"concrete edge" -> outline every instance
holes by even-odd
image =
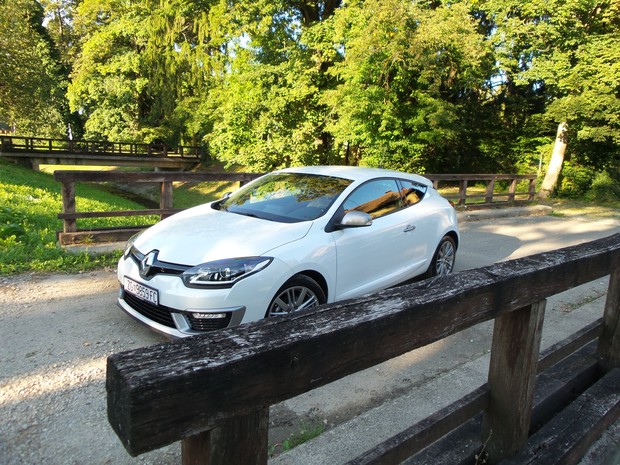
[[[489,209],[473,210],[468,210],[466,209],[457,213],[457,215],[459,222],[478,221],[491,219],[512,217],[529,216],[542,216],[550,214],[553,210],[552,207],[544,205],[532,205],[534,206],[514,207]]]

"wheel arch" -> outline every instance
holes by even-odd
[[[459,235],[453,230],[449,230],[451,231],[446,232],[443,237],[447,236],[451,238],[452,238],[455,243],[456,250],[457,249],[459,248]]]
[[[295,276],[299,276],[301,275],[306,276],[312,279],[320,286],[323,291],[325,295],[326,301],[329,302],[329,290],[327,282],[323,275],[319,272],[315,270],[307,270],[301,271],[295,274],[291,279]]]

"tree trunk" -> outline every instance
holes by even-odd
[[[565,121],[559,124],[556,138],[550,162],[538,196],[542,199],[546,199],[553,191],[557,184],[559,176],[561,172],[567,145],[567,134],[568,125]]]

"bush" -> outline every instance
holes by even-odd
[[[594,180],[595,174],[592,169],[581,165],[574,164],[568,161],[563,164],[560,186],[557,193],[560,197],[571,198],[583,198],[589,190]]]
[[[620,182],[612,178],[612,177],[606,170],[601,172],[597,173],[586,196],[587,200],[608,201],[620,200]]]

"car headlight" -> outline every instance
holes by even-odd
[[[270,257],[245,257],[239,258],[220,260],[206,263],[195,266],[184,271],[182,275],[182,279],[185,285],[189,287],[203,287],[205,286],[230,287],[238,281],[267,267],[274,260]]]
[[[142,231],[137,233],[130,237],[126,244],[124,249],[123,256],[126,259],[129,255],[134,244],[137,239],[142,233]]]

